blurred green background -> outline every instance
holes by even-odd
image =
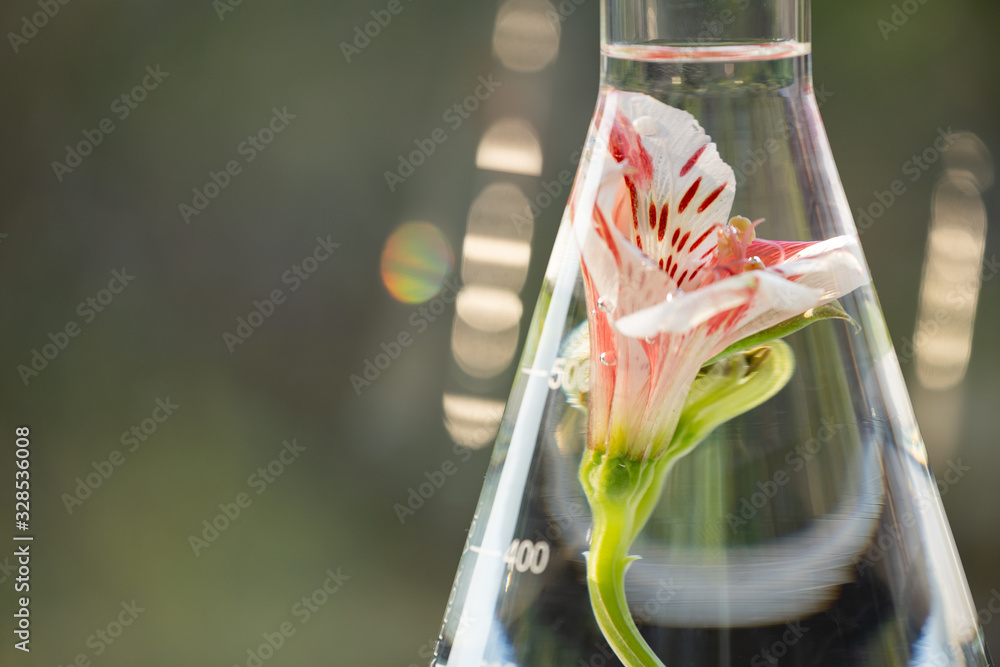
[[[487,464],[489,424],[464,423],[460,408],[445,428],[442,395],[478,397],[481,417],[504,399],[514,371],[492,372],[452,357],[454,305],[431,317],[392,296],[379,271],[389,233],[406,221],[427,221],[443,232],[459,274],[470,205],[488,185],[512,183],[531,200],[570,163],[591,118],[598,82],[598,0],[586,0],[561,23],[556,52],[546,54],[551,35],[529,33],[505,55],[493,46],[500,3],[411,0],[349,61],[342,46],[388,2],[125,2],[68,2],[32,34],[22,21],[41,10],[38,2],[11,0],[0,10],[2,79],[0,270],[3,355],[0,481],[13,480],[14,426],[30,425],[32,442],[32,653],[15,652],[10,632],[14,578],[0,551],[1,665],[69,665],[82,653],[96,665],[237,665],[287,621],[297,629],[268,664],[398,666],[427,664]],[[814,8],[815,85],[830,96],[821,109],[852,208],[869,205],[944,128],[972,132],[996,154],[1000,5],[983,0],[930,0],[886,39],[878,24],[894,12],[889,1],[817,1]],[[944,392],[922,389],[908,358],[902,361],[937,472],[957,460],[972,469],[943,497],[978,609],[984,609],[1000,586],[1000,454],[998,442],[1000,279],[983,281],[969,370],[962,385]],[[946,171],[939,161],[861,236],[897,350],[913,337],[933,190]],[[542,151],[541,177],[476,168],[479,142],[493,123],[513,115],[531,123]],[[535,219],[527,277],[512,280],[526,308],[519,325],[522,341],[566,195]],[[440,126],[448,137],[414,174],[390,191],[383,174]],[[447,460],[458,472],[402,524],[394,507]],[[223,336],[276,288],[287,297],[245,341],[228,345]],[[442,114],[491,76],[502,84],[457,128]],[[368,387],[351,382],[402,331],[414,339]],[[52,167],[106,117],[115,128],[70,172]],[[241,168],[197,216],[179,210],[233,159]],[[100,470],[115,449],[125,460],[81,502],[66,504],[81,479]],[[190,538],[240,497],[245,505],[212,542],[193,546]],[[157,65],[167,75],[132,108],[111,104],[141,82]],[[275,110],[287,109],[286,126],[260,151],[240,145],[271,122]],[[51,335],[67,344],[35,376],[20,373]],[[990,222],[984,257],[996,257],[997,187],[982,193]],[[118,637],[99,637],[133,599],[142,612]],[[309,265],[318,237],[339,245],[327,260]],[[101,292],[122,269],[134,277],[119,294]],[[121,435],[135,426],[147,438],[130,451]],[[995,651],[1000,647],[1000,619],[984,625]],[[304,266],[309,279],[282,281],[294,265]],[[179,406],[158,423],[157,399]],[[71,321],[81,328],[73,339],[58,336]],[[508,335],[496,356],[513,353]],[[78,309],[89,297],[110,303]]]

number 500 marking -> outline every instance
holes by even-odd
[[[515,539],[504,555],[503,562],[518,572],[523,573],[530,572],[534,574],[540,574],[544,572],[549,562],[550,554],[550,547],[548,543],[543,541],[535,543],[530,540],[519,540]]]

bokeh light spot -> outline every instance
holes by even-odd
[[[386,288],[395,299],[405,303],[421,303],[436,295],[453,268],[454,257],[450,244],[438,228],[428,223],[415,222],[402,225],[387,239],[381,258],[381,277]]]
[[[507,118],[494,123],[483,137],[477,150],[476,163],[478,168],[531,176],[538,176],[542,174],[543,161],[542,150],[537,136],[531,124],[521,119]]]
[[[543,69],[555,59],[558,53],[561,30],[560,16],[548,0],[509,0],[499,9],[494,32],[494,52],[505,67],[516,72],[529,73],[537,72]]]

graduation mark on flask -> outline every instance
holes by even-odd
[[[503,562],[512,570],[522,573],[542,574],[546,569],[550,559],[551,551],[550,545],[544,541],[520,540],[515,538],[504,553],[495,550],[485,549],[480,546],[470,545],[468,550],[481,555],[502,558]]]
[[[549,562],[551,549],[547,542],[541,541],[536,543],[530,540],[520,540],[514,539],[503,557],[503,561],[511,569],[521,573],[543,574]]]

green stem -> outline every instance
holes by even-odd
[[[667,475],[675,462],[697,447],[718,425],[750,410],[773,396],[787,384],[794,370],[794,356],[787,344],[776,340],[765,346],[733,355],[727,360],[721,361],[694,384],[669,445],[659,459],[638,461],[588,449],[581,462],[580,479],[593,513],[593,527],[587,561],[587,581],[591,603],[597,622],[609,645],[626,667],[665,667],[642,637],[630,613],[624,585],[627,569],[634,559],[627,554],[659,502]]]
[[[587,576],[591,603],[597,622],[610,646],[626,667],[665,667],[641,635],[629,611],[624,584],[626,571],[634,558],[627,556],[635,530],[633,524],[633,511],[613,504],[601,504],[595,510],[590,552],[587,556]]]

